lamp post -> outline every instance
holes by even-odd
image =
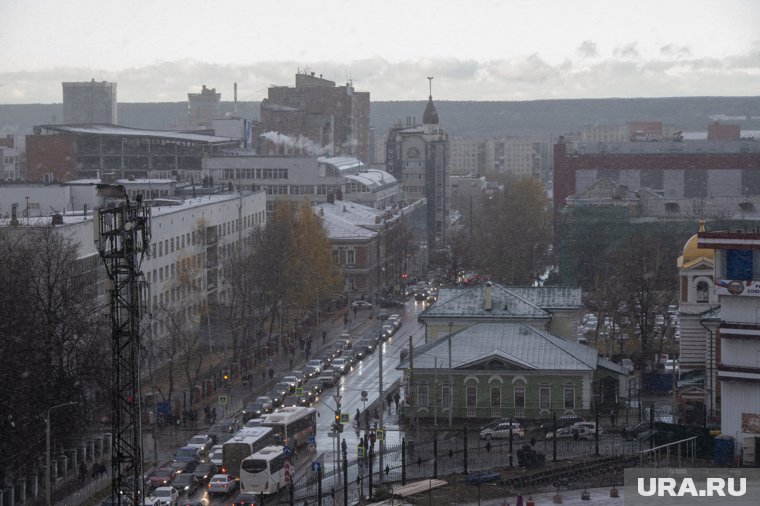
[[[77,404],[76,402],[71,401],[53,406],[47,409],[46,424],[46,484],[45,488],[46,492],[46,505],[50,506],[51,502],[51,479],[50,464],[51,428],[50,417],[51,413],[54,409]]]

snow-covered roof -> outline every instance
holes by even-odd
[[[479,323],[417,348],[413,350],[414,369],[433,369],[435,365],[448,364],[449,356],[452,356],[452,369],[480,369],[493,360],[500,360],[517,368],[529,370],[539,370],[592,372],[597,369],[598,361],[597,351],[592,348],[576,342],[571,342],[521,323]],[[408,366],[408,357],[399,364],[398,368],[402,369]],[[451,338],[451,355],[449,355],[448,343]]]
[[[348,201],[337,201],[333,203],[327,202],[316,205],[315,210],[322,220],[328,239],[332,240],[347,239],[368,239],[378,234],[379,229],[383,226],[382,221],[386,214],[384,211]]]
[[[330,157],[320,156],[317,160],[318,163],[325,164],[332,166],[341,172],[348,171],[353,171],[365,167],[365,164],[357,158],[351,157]]]
[[[227,137],[222,137],[205,134],[174,131],[140,129],[108,124],[78,124],[76,125],[44,125],[41,127],[47,130],[75,134],[129,137],[144,137],[209,144],[217,144],[238,143],[239,140]]]
[[[388,186],[394,186],[398,184],[397,179],[388,172],[374,169],[354,174],[346,174],[345,177],[358,182],[369,188],[372,192]]]
[[[437,301],[422,312],[421,318],[490,318],[502,320],[515,319],[549,319],[550,315],[538,306],[511,289],[493,283],[491,287],[491,309],[485,309],[485,296],[486,284],[465,288],[443,288],[439,290]]]

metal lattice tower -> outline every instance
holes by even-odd
[[[140,355],[140,320],[143,313],[140,277],[140,266],[143,256],[148,251],[150,239],[150,218],[149,209],[143,205],[140,196],[132,203],[123,186],[111,185],[97,185],[98,196],[106,199],[106,205],[94,212],[94,237],[97,249],[105,265],[108,277],[107,294],[109,298],[112,334],[112,486],[111,494],[116,504],[141,504],[143,495],[139,373],[138,367]]]

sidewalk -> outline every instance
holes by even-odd
[[[251,384],[244,386],[240,375],[231,379],[231,386],[228,390],[218,389],[213,394],[197,401],[192,405],[201,415],[195,425],[188,424],[174,427],[170,426],[158,429],[155,440],[153,436],[152,426],[143,426],[143,445],[142,449],[145,473],[169,463],[177,449],[195,434],[205,433],[210,425],[203,420],[203,407],[208,403],[210,407],[217,407],[217,421],[223,418],[236,416],[248,401],[266,393],[278,380],[282,373],[296,369],[306,361],[302,350],[297,350],[291,369],[287,353],[279,352],[273,359],[271,366],[275,372],[274,378],[262,382],[260,376],[253,376]],[[369,319],[370,312],[363,310],[347,329],[344,325],[342,312],[323,322],[320,327],[328,333],[324,345],[318,331],[314,331],[312,357],[329,346],[343,333],[360,331],[374,320]],[[110,475],[99,480],[90,482],[69,496],[56,502],[56,506],[71,506],[81,504],[107,489],[111,485]],[[222,395],[226,396],[227,404],[220,406],[218,398]],[[182,390],[187,391],[187,385],[178,387],[178,397],[182,396]],[[154,441],[156,458],[154,459]]]

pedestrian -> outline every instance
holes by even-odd
[[[357,427],[359,426],[360,422],[360,410],[357,408],[355,416],[355,422]]]
[[[531,447],[534,447],[536,443],[536,441],[535,437],[531,437],[530,444]]]
[[[211,411],[211,423],[214,424],[217,418],[217,414],[215,406]]]
[[[394,395],[394,400],[396,412],[398,415],[399,411],[400,395],[397,391]]]
[[[274,372],[273,368],[270,368],[269,371],[269,376],[270,380],[273,379],[275,373]]]
[[[326,342],[327,333],[324,329],[322,332],[322,339],[324,345]]]
[[[610,412],[610,421],[612,426],[615,427],[616,423],[616,415],[614,411],[614,410]]]
[[[345,316],[344,317],[344,327],[347,327],[349,319],[347,315]]]
[[[391,393],[389,392],[386,396],[386,401],[388,406],[389,414],[391,410],[391,406],[393,398]]]
[[[87,467],[83,460],[79,466],[79,478],[82,483],[85,481],[87,472]]]

